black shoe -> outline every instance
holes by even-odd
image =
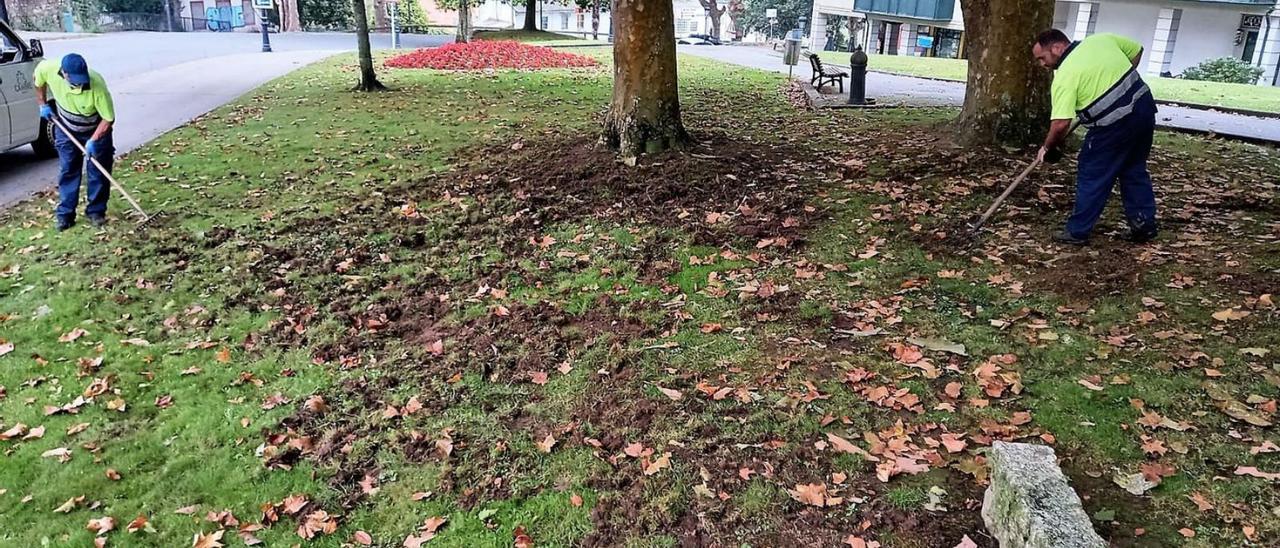
[[[64,231],[74,226],[75,222],[74,220],[67,218],[58,218],[56,222],[56,230],[60,232]]]
[[[94,227],[98,227],[100,228],[106,225],[108,221],[105,215],[89,215],[88,218],[90,222]]]
[[[1076,238],[1066,231],[1064,230],[1053,235],[1053,239],[1058,242],[1069,245],[1083,246],[1088,244],[1088,239]]]
[[[1135,231],[1132,229],[1128,229],[1117,235],[1118,239],[1132,243],[1139,244],[1150,242],[1156,238],[1158,232],[1152,231]]]

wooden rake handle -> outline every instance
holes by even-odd
[[[56,115],[49,118],[65,133],[68,138],[85,157],[92,163],[117,191],[121,193],[131,205],[143,218],[141,222],[146,223],[151,217],[143,210],[139,204],[112,176],[108,170],[104,168],[98,160],[88,153],[84,146],[76,139],[74,135]]]
[[[999,196],[984,213],[973,226],[972,230],[976,231],[981,228],[984,224],[993,214],[1007,197],[1022,183],[1033,170],[1042,163],[1038,157],[1015,178],[1015,179]]]

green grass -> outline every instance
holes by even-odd
[[[474,39],[481,40],[513,40],[523,42],[543,43],[550,42],[564,42],[569,43],[582,42],[582,39],[573,35],[563,34],[541,30],[528,31],[524,30],[500,30],[496,31],[479,31],[475,33]]]
[[[0,357],[0,432],[18,422],[47,429],[40,439],[0,441],[0,545],[90,545],[89,518],[150,516],[155,533],[110,533],[111,545],[182,546],[213,528],[205,513],[230,509],[243,524],[261,520],[261,506],[299,493],[340,520],[337,534],[302,542],[291,516],[257,534],[269,545],[340,546],[364,530],[381,546],[397,546],[431,516],[448,518],[432,546],[508,546],[521,527],[540,545],[680,546],[691,526],[724,545],[836,545],[871,519],[866,537],[941,546],[981,532],[980,518],[964,505],[984,488],[957,468],[1018,412],[1032,413],[1017,440],[1052,439],[1091,512],[1151,505],[1117,514],[1116,539],[1141,526],[1156,545],[1176,542],[1180,526],[1195,527],[1201,546],[1241,545],[1240,529],[1194,509],[1185,495],[1202,491],[1237,522],[1255,525],[1265,544],[1280,533],[1273,485],[1230,473],[1239,464],[1275,471],[1275,455],[1248,456],[1247,447],[1270,432],[1227,420],[1201,386],[1205,366],[1222,370],[1221,386],[1236,397],[1276,398],[1273,363],[1239,356],[1240,347],[1280,348],[1273,312],[1256,302],[1278,260],[1268,232],[1279,217],[1270,204],[1280,161],[1268,149],[1161,133],[1153,166],[1169,214],[1205,207],[1174,223],[1135,287],[1085,298],[1035,281],[1057,249],[1042,241],[1066,206],[1022,194],[989,237],[990,249],[951,255],[928,243],[928,232],[985,204],[1006,168],[999,156],[951,157],[929,147],[864,153],[861,143],[910,142],[955,114],[949,109],[822,113],[795,109],[779,94],[783,76],[681,57],[683,119],[696,135],[729,143],[697,154],[771,163],[723,196],[650,211],[617,211],[589,189],[559,195],[549,186],[530,190],[543,206],[521,199],[516,179],[488,188],[470,162],[513,162],[519,147],[593,134],[612,90],[607,50],[598,69],[482,74],[380,69],[389,93],[349,93],[354,58],[345,56],[300,70],[149,144],[120,161],[122,182],[169,218],[140,234],[131,233],[117,203],[108,229],[53,233],[44,201],[16,207],[0,229],[0,336],[15,349]],[[928,448],[940,429],[964,434],[970,445],[927,473],[879,481],[875,462],[825,447],[830,432],[866,449],[865,432],[893,432],[898,426],[928,428],[911,442]],[[745,212],[785,199],[793,184],[805,203],[775,214],[803,218],[790,247],[757,246],[772,224],[749,225]],[[968,358],[926,351],[937,379],[896,361],[888,348],[910,336],[938,337],[966,345]],[[1022,393],[986,396],[972,373],[990,355],[1016,353]],[[1158,460],[1178,470],[1144,500],[1120,492],[1105,478]],[[876,406],[844,378],[858,367],[876,374],[871,382],[919,396],[921,412]],[[819,509],[793,500],[787,489],[822,482],[864,502]],[[44,406],[69,404],[97,378],[111,389],[71,414],[44,415]],[[1135,401],[1196,431],[1144,430]],[[1208,314],[1253,298],[1252,315],[1223,329]],[[1152,460],[1139,447],[1143,433],[1188,450]],[[883,335],[847,338],[835,330],[853,320],[880,327]],[[594,199],[605,205],[522,223],[530,215]],[[655,176],[653,197],[703,191]],[[1164,302],[1156,322],[1136,324],[1144,295]],[[831,169],[809,155],[865,161],[866,171]],[[934,486],[944,489],[949,514],[924,513]],[[750,281],[776,282],[774,298],[739,293]],[[416,396],[424,409],[407,417],[384,416]],[[1186,290],[1165,287],[1175,271],[1201,281]],[[886,512],[912,515],[911,528],[872,519]],[[988,278],[1003,273],[1026,284],[1020,295]],[[296,459],[269,459],[288,451],[288,440],[311,449]],[[699,223],[711,209],[734,217],[710,228]],[[58,446],[72,449],[66,464],[39,455]],[[645,473],[642,464],[669,452],[670,465]],[[86,502],[65,515],[51,510],[81,494]],[[302,402],[323,396],[327,412],[306,411]],[[72,343],[57,340],[77,326],[89,333]],[[1091,391],[1077,382],[1095,374],[1105,390]],[[1040,175],[1044,184],[1070,175],[1058,168]],[[951,381],[962,384],[960,399],[941,394]],[[652,452],[639,459],[623,452],[632,443]],[[99,357],[99,369],[81,371],[79,359]],[[1107,255],[1078,261],[1131,264]],[[378,491],[364,494],[364,477],[376,478]],[[538,447],[549,433],[557,441],[550,453]],[[1156,336],[1174,329],[1201,339]],[[874,242],[878,255],[857,257]]]
[[[1144,76],[1157,100],[1183,103],[1235,108],[1280,113],[1280,87],[1222,83]],[[868,69],[874,71],[965,82],[967,75],[967,60],[874,54],[869,56]],[[843,52],[820,52],[822,60],[848,66],[850,54]]]

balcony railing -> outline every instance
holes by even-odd
[[[860,12],[876,14],[937,21],[948,21],[952,19],[954,13],[956,0],[855,0],[854,9]]]

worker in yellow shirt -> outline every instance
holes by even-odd
[[[1054,237],[1060,242],[1075,245],[1086,245],[1117,179],[1128,225],[1121,238],[1136,243],[1148,242],[1155,237],[1158,230],[1154,192],[1146,165],[1152,144],[1157,108],[1150,90],[1137,71],[1143,51],[1142,44],[1115,34],[1097,34],[1072,43],[1061,30],[1052,29],[1039,34],[1032,52],[1044,67],[1055,70],[1051,90],[1052,110],[1050,128],[1039,154],[1041,160],[1051,157],[1067,136],[1073,117],[1089,128],[1078,156],[1076,203],[1063,231]]]
[[[69,134],[55,124],[55,145],[60,161],[59,194],[60,202],[56,211],[58,231],[62,231],[74,226],[84,163],[83,153],[71,142],[73,138],[84,145],[85,151],[109,171],[113,168],[114,149],[112,139],[112,128],[115,118],[113,101],[102,75],[89,69],[82,55],[72,53],[65,56],[59,62],[49,59],[40,63],[34,71],[34,83],[42,117],[52,120],[55,116],[70,130]],[[86,216],[94,226],[100,227],[106,224],[106,211],[109,194],[109,182],[91,161],[88,168]]]

